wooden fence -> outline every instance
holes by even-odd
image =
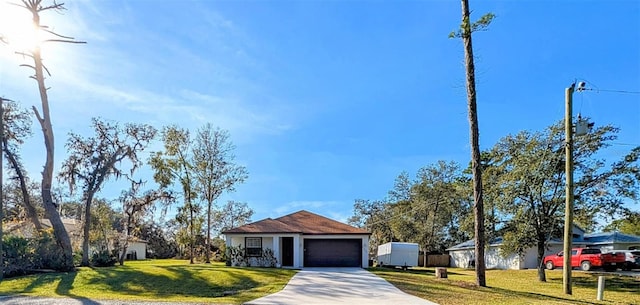
[[[449,267],[450,257],[448,254],[436,255],[430,254],[432,255],[427,255],[427,267]],[[419,258],[418,265],[420,266],[424,266],[424,255],[420,253]]]

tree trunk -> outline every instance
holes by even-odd
[[[129,236],[130,238],[131,232],[131,228],[133,220],[133,214],[135,213],[132,208],[131,213],[125,211],[125,214],[127,214],[127,221],[125,229],[125,240],[122,246],[122,252],[119,259],[119,263],[121,266],[124,264],[124,260],[126,256],[126,252],[128,248]]]
[[[125,239],[122,246],[122,252],[119,259],[119,264],[122,266],[124,264],[124,260],[126,257],[126,252],[128,248],[128,244],[130,235],[130,231],[132,220],[132,215],[128,215],[127,224],[125,230],[126,236],[125,234]]]
[[[43,229],[42,225],[39,220],[36,209],[32,203],[28,190],[26,179],[23,173],[19,163],[13,152],[8,149],[8,139],[3,137],[3,150],[8,160],[11,164],[11,167],[15,170],[20,186],[21,191],[23,198],[23,204],[27,212],[28,217],[34,225],[37,231],[42,231]]]
[[[62,262],[61,269],[66,270],[74,269],[71,241],[58,212],[52,196],[52,185],[54,161],[54,135],[51,122],[47,91],[44,81],[43,66],[39,46],[37,46],[33,52],[33,56],[35,67],[35,77],[38,85],[42,106],[42,118],[35,107],[32,107],[41,126],[44,138],[46,153],[46,159],[42,174],[43,176],[41,186],[43,204],[47,216],[51,222],[57,244],[60,248],[62,253]],[[39,27],[40,25],[38,12],[36,10],[33,14],[34,24]]]
[[[4,216],[4,201],[3,178],[3,157],[2,155],[3,147],[0,147],[0,283],[4,277],[4,250],[3,246],[4,230],[3,226]],[[3,141],[0,141],[0,145],[4,145],[5,141],[4,130],[4,111],[3,98],[0,97],[0,137]]]
[[[128,234],[125,238],[122,248],[122,252],[119,258],[119,263],[121,266],[124,265],[124,261],[126,257],[126,252],[128,248],[128,242],[129,236]]]
[[[544,282],[546,282],[546,280],[545,265],[543,261],[545,252],[545,237],[542,237],[542,239],[538,238],[537,247],[537,258],[539,263],[538,266],[538,275],[539,281]]]
[[[423,267],[427,268],[427,248],[425,245],[423,252]]]
[[[190,203],[189,205],[190,211],[190,236],[191,234],[190,242],[190,264],[194,264],[194,254],[195,242],[194,229],[193,216],[194,218],[193,212],[193,208]]]
[[[474,197],[475,236],[476,276],[476,285],[486,287],[485,268],[485,258],[484,254],[485,250],[484,208],[483,204],[481,159],[479,144],[479,131],[477,113],[474,60],[473,56],[472,37],[468,0],[461,0],[462,8],[462,39],[464,44],[465,54],[466,80],[470,131],[471,157],[473,181]]]
[[[90,226],[91,217],[90,209],[93,196],[93,193],[88,193],[85,204],[84,222],[83,231],[83,240],[82,247],[83,251],[82,256],[81,266],[89,266],[89,248]]]
[[[211,219],[211,208],[212,204],[210,200],[208,201],[207,214],[207,234],[205,243],[206,247],[205,253],[206,257],[206,263],[208,264],[212,263],[210,261],[210,239]]]
[[[189,238],[190,244],[190,264],[194,264],[194,251],[195,245],[194,224],[194,213],[192,203],[191,195],[191,191],[190,187],[187,191],[186,189],[187,195],[187,203],[189,210],[190,216],[189,220],[190,240]],[[187,178],[187,182],[188,180],[190,186],[190,180],[191,179]]]

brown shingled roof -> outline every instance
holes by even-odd
[[[297,212],[274,219],[269,218],[239,227],[222,232],[225,234],[230,233],[299,233],[312,235],[321,234],[371,234],[365,230],[358,228],[327,218],[307,211],[302,210]]]
[[[269,218],[258,221],[235,228],[230,229],[223,232],[224,234],[229,233],[302,233],[300,230],[294,227],[290,226],[285,223]]]

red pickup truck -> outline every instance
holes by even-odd
[[[625,256],[613,253],[602,253],[600,249],[582,248],[572,248],[571,267],[579,267],[586,272],[594,267],[600,267],[608,271],[613,271],[625,264]],[[564,262],[563,251],[556,254],[547,256],[544,258],[544,262],[547,269],[551,270],[557,267],[562,267]]]

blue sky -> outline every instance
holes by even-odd
[[[222,198],[247,202],[256,212],[254,221],[304,209],[341,220],[351,216],[354,199],[382,199],[392,187],[395,177],[403,170],[413,175],[420,167],[442,160],[452,160],[467,165],[470,155],[462,43],[447,37],[460,23],[460,1],[107,1],[69,0],[66,12],[43,15],[43,23],[53,26],[56,31],[89,42],[85,45],[45,46],[44,59],[53,75],[48,80],[57,150],[56,161],[58,167],[65,158],[64,145],[68,131],[87,134],[91,116],[124,122],[144,122],[159,127],[173,123],[194,130],[208,122],[230,131],[236,147],[237,161],[247,167],[250,178],[233,193]],[[640,95],[604,92],[608,90],[640,91],[640,2],[636,1],[470,1],[474,19],[489,11],[497,15],[489,30],[474,35],[481,148],[488,149],[503,136],[525,130],[539,130],[564,117],[564,89],[575,80],[585,80],[590,88],[604,90],[576,93],[574,111],[592,118],[596,124],[612,124],[621,128],[619,140],[602,155],[612,162],[640,143]],[[27,78],[29,70],[17,67],[22,61],[5,46],[0,52],[0,95],[19,101],[25,106],[38,105],[35,82]],[[45,157],[41,134],[34,124],[34,136],[25,146],[24,158],[32,177],[38,178]],[[110,199],[118,196],[121,185],[109,182],[101,195]],[[148,170],[140,174],[151,179]]]

